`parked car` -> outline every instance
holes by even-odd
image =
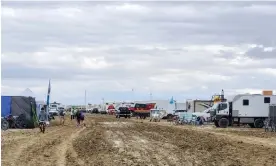
[[[93,108],[92,112],[90,113],[94,113],[98,114],[99,112],[98,108]]]
[[[55,109],[50,109],[49,114],[53,115],[54,116],[58,116],[59,112]]]
[[[126,107],[119,107],[117,111],[116,112],[116,118],[125,117],[126,118],[130,118],[131,116],[131,111]]]

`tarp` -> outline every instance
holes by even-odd
[[[36,105],[35,98],[30,97],[18,96],[12,96],[11,101],[11,114],[14,116],[18,116],[22,114],[24,114],[26,117],[26,121],[28,129],[29,128],[33,128],[37,120],[36,109]]]
[[[1,117],[4,117],[10,114],[11,114],[11,96],[1,96]]]

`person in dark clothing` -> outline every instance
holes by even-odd
[[[71,114],[71,119],[72,121],[75,117],[74,113],[75,115],[75,108],[71,108],[70,112]]]
[[[81,125],[80,124],[81,119],[80,114],[81,116],[80,110],[76,110],[75,116],[77,121],[77,126]]]
[[[65,118],[65,113],[63,109],[59,110],[60,124],[63,124],[64,126]]]
[[[76,116],[77,121],[77,125],[78,127],[81,123],[82,121],[85,127],[84,118],[84,113],[82,111],[78,110],[77,109]]]

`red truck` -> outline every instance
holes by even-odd
[[[156,103],[146,103],[148,104],[142,103],[135,103],[134,107],[130,107],[129,110],[132,112],[132,116],[140,116],[141,119],[141,117],[144,118],[149,117],[150,115],[150,110],[155,108]]]

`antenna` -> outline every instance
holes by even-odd
[[[84,100],[85,104],[85,108],[87,111],[86,100],[86,89],[85,91],[85,102]]]

